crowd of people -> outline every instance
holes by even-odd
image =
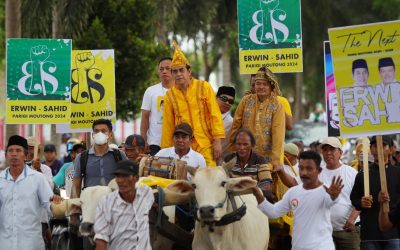
[[[236,90],[230,86],[221,86],[215,95],[210,83],[193,78],[191,65],[175,43],[174,57],[164,57],[157,63],[161,82],[148,88],[143,96],[140,134],[129,135],[118,149],[109,146],[113,139],[112,121],[105,119],[96,120],[92,126],[93,146],[87,147],[78,141],[73,141],[63,165],[56,157],[56,148],[51,144],[43,146],[45,161],[40,162],[33,149],[39,144],[31,137],[27,139],[17,135],[10,137],[6,149],[7,167],[0,175],[0,249],[51,249],[51,235],[49,226],[50,210],[50,201],[60,202],[61,197],[52,193],[54,187],[64,186],[70,198],[78,198],[84,188],[108,184],[114,177],[120,190],[109,194],[97,206],[94,228],[96,249],[151,249],[148,215],[154,201],[150,188],[142,186],[137,188],[139,160],[145,155],[175,158],[184,161],[191,167],[210,167],[230,162],[234,165],[229,170],[230,177],[249,176],[258,183],[253,192],[259,204],[259,209],[270,218],[270,249],[338,249],[393,250],[400,249],[400,201],[400,176],[399,155],[390,136],[383,136],[383,151],[388,191],[381,193],[376,136],[370,139],[369,183],[370,195],[365,197],[363,172],[360,167],[360,146],[356,146],[357,158],[349,165],[341,161],[344,146],[337,137],[321,138],[313,150],[305,150],[303,145],[298,142],[285,144],[285,131],[292,129],[292,115],[289,103],[282,95],[277,78],[268,68],[262,67],[252,76],[250,89],[240,101],[233,117],[230,112],[236,97]],[[76,231],[80,218],[75,215],[70,217],[71,232]],[[88,238],[82,238],[83,249],[95,249]],[[383,203],[389,203],[389,212],[382,209]],[[187,179],[192,179],[189,173]]]

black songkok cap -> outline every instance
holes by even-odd
[[[223,94],[231,96],[234,98],[235,98],[235,88],[234,88],[230,86],[223,86],[219,87],[219,88],[217,92],[217,96],[221,96]]]
[[[378,68],[378,69],[382,67],[393,66],[393,67],[395,66],[394,63],[393,59],[390,57],[385,57],[387,58],[383,58],[379,59]]]
[[[14,145],[18,145],[23,147],[24,149],[28,150],[28,144],[27,140],[23,137],[18,135],[14,135],[10,137],[8,141],[7,148],[10,146]]]
[[[354,72],[355,69],[360,68],[366,68],[368,71],[368,68],[366,60],[362,59],[356,59],[358,60],[354,60],[352,66],[352,71]]]

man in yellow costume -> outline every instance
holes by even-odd
[[[173,76],[175,80],[175,84],[166,94],[164,101],[162,132],[161,143],[162,148],[170,147],[173,145],[172,141],[173,133],[175,126],[183,122],[190,124],[193,129],[193,135],[192,148],[196,151],[203,155],[208,166],[215,166],[217,160],[221,157],[222,153],[221,139],[225,137],[223,121],[217,102],[215,98],[215,94],[211,86],[208,82],[195,79],[191,76],[191,66],[186,58],[174,40],[174,53],[171,67]]]

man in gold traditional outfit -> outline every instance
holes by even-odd
[[[191,77],[191,66],[186,58],[176,43],[174,42],[175,49],[171,66],[172,70],[172,74],[175,80],[175,84],[166,94],[164,105],[161,144],[161,148],[172,147],[172,136],[175,126],[183,122],[190,124],[193,129],[193,137],[192,148],[196,151],[203,155],[208,166],[215,166],[217,160],[221,157],[222,153],[221,139],[225,137],[223,123],[221,113],[215,98],[215,94],[211,86],[208,82],[195,79]]]
[[[245,128],[251,131],[257,140],[254,150],[259,154],[267,158],[272,164],[275,167],[283,164],[283,149],[285,134],[285,113],[281,103],[278,101],[277,97],[280,92],[278,83],[274,75],[269,69],[263,67],[260,68],[255,77],[255,94],[246,95],[239,104],[235,113],[234,119],[231,132],[231,149],[233,149],[233,144],[234,136],[240,128]]]

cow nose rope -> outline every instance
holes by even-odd
[[[224,215],[219,221],[208,221],[200,220],[197,215],[197,212],[199,208],[197,203],[196,201],[194,215],[196,220],[200,222],[202,227],[206,226],[207,225],[210,232],[214,232],[214,226],[223,226],[240,220],[246,213],[247,208],[245,203],[239,195],[239,197],[242,202],[242,205],[238,208],[235,200],[234,193],[232,192],[227,191],[226,194],[224,201],[217,204],[214,208],[222,208],[229,198],[229,200],[232,206],[233,211],[229,213]]]

